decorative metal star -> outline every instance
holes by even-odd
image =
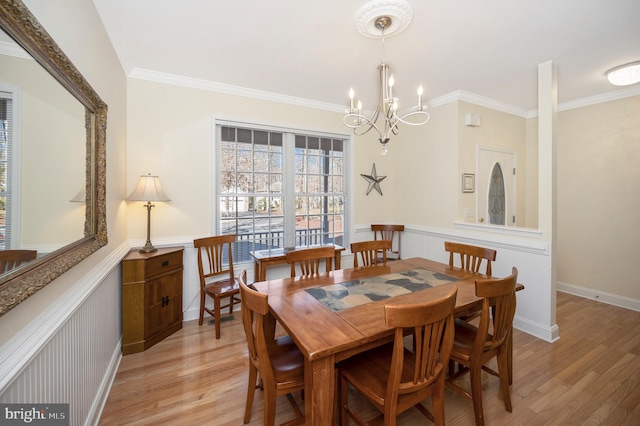
[[[370,175],[360,174],[369,183],[366,195],[369,195],[372,189],[376,189],[379,194],[383,195],[382,191],[380,187],[380,182],[388,176],[377,176],[376,167],[374,162],[373,164],[372,171]]]

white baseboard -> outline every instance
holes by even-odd
[[[120,339],[117,346],[114,349],[108,368],[103,378],[101,386],[91,410],[87,417],[85,424],[88,425],[98,425],[100,419],[110,391],[116,376],[122,357],[122,339]]]
[[[640,312],[640,300],[628,298],[623,296],[613,294],[573,285],[561,282],[557,282],[557,290],[559,291],[608,304]]]
[[[550,343],[552,343],[559,339],[559,329],[556,323],[550,328],[530,321],[524,318],[516,316],[514,317],[513,326],[514,328],[536,337],[537,337]]]

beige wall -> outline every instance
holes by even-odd
[[[558,180],[557,184],[558,204],[558,282],[640,300],[640,279],[633,270],[638,262],[638,249],[640,243],[640,146],[640,95],[623,99],[559,112],[557,132]]]
[[[537,199],[531,200],[526,197],[526,191],[528,179],[526,143],[527,139],[526,128],[526,119],[515,115],[476,105],[466,102],[459,102],[458,121],[459,132],[458,191],[458,205],[457,220],[465,223],[464,209],[476,210],[476,199],[479,192],[469,193],[462,193],[460,180],[462,173],[475,173],[478,180],[477,161],[477,146],[503,149],[515,153],[517,174],[516,179],[516,226],[521,227],[527,226],[527,201],[534,201],[537,206]],[[465,126],[465,114],[478,114],[480,118],[480,125],[476,127]],[[475,216],[472,221],[476,221]],[[537,222],[533,226],[537,226]]]
[[[152,240],[167,237],[184,236],[189,238],[213,234],[213,188],[212,183],[214,159],[213,154],[214,116],[254,123],[330,132],[350,135],[342,123],[340,114],[296,106],[169,85],[130,78],[128,82],[128,98],[127,191],[132,191],[140,175],[149,173],[160,176],[163,187],[172,201],[167,203],[157,203],[152,212]],[[146,233],[146,211],[142,203],[128,202],[128,238],[144,241]],[[356,159],[361,150],[356,143]]]
[[[458,142],[457,114],[458,108],[456,103],[450,103],[439,107],[428,109],[431,116],[430,120],[426,125],[417,127],[403,126],[397,139],[392,140],[394,151],[390,150],[389,154],[395,162],[394,174],[398,185],[388,188],[394,197],[392,206],[400,223],[449,228],[452,227],[456,216],[458,191],[457,176]]]
[[[341,123],[343,114],[212,92],[129,78],[128,86],[128,191],[132,190],[141,174],[159,174],[164,188],[173,201],[166,203],[157,203],[152,213],[152,241],[177,235],[195,237],[212,233],[213,195],[213,118],[218,117],[262,124],[285,126],[350,135],[350,131]],[[377,136],[372,133],[354,138],[351,161],[354,168],[353,181],[354,225],[397,222],[450,227],[455,217],[458,192],[457,169],[449,166],[457,161],[457,106],[453,103],[430,110],[432,117],[428,125],[419,127],[403,126],[399,135],[390,138],[388,155],[382,157]],[[146,212],[141,203],[128,203],[129,239],[144,240],[146,233]],[[360,174],[370,174],[375,163],[378,176],[387,176],[380,184],[383,195],[374,190],[366,195],[368,183]]]

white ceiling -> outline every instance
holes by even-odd
[[[93,0],[127,74],[142,70],[159,72],[316,101],[347,106],[349,87],[353,86],[366,108],[372,108],[377,96],[377,66],[381,58],[381,40],[363,37],[355,28],[354,15],[368,0],[261,0]],[[400,109],[407,108],[415,102],[417,85],[423,83],[427,102],[460,90],[526,111],[537,109],[537,65],[550,60],[557,64],[559,104],[621,90],[606,81],[605,71],[620,64],[640,60],[640,0],[408,0],[414,5],[415,17],[406,30],[385,40],[386,58],[396,77],[395,93],[400,99]],[[630,88],[640,94],[638,84]]]

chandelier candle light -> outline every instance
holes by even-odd
[[[363,106],[359,100],[354,107],[355,92],[352,87],[349,91],[349,106],[343,119],[343,123],[348,127],[353,129],[354,135],[363,135],[373,129],[378,133],[378,139],[382,146],[381,154],[386,155],[388,151],[386,145],[389,141],[391,134],[397,135],[399,130],[398,125],[402,123],[415,126],[426,124],[430,118],[423,105],[423,86],[419,86],[417,91],[418,99],[417,105],[410,111],[403,115],[398,115],[398,98],[393,96],[393,88],[395,84],[394,76],[390,72],[390,66],[385,62],[384,47],[385,30],[393,29],[396,33],[407,27],[413,14],[413,7],[404,0],[395,2],[374,0],[361,8],[356,16],[356,22],[365,23],[359,26],[359,31],[364,35],[371,37],[382,37],[382,59],[378,66],[380,90],[377,104],[373,113],[369,116],[364,115],[362,110]],[[378,123],[381,113],[384,117],[384,123]],[[398,20],[399,24],[394,22],[392,16]]]

